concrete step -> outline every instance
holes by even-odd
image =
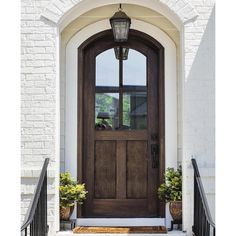
[[[170,231],[166,234],[117,234],[111,233],[113,234],[103,233],[99,233],[93,234],[95,233],[89,234],[73,234],[73,232],[71,231],[61,231],[56,234],[58,236],[74,236],[78,235],[83,236],[141,236],[139,235],[146,236],[186,236],[186,233],[185,233],[181,231],[173,230],[174,231]]]

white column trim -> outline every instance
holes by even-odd
[[[55,177],[55,197],[54,204],[55,202],[54,211],[54,229],[55,231],[59,230],[60,226],[59,225],[59,192],[57,186],[59,186],[59,181],[60,165],[60,32],[58,28],[56,30],[56,60],[55,58],[56,64],[56,98],[55,100],[56,102],[55,130],[55,170],[56,168]]]

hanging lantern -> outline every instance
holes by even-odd
[[[131,20],[122,10],[121,5],[120,3],[119,11],[116,12],[110,19],[110,23],[113,31],[114,39],[115,42],[124,42],[128,40],[128,36],[129,30],[131,24]]]
[[[118,60],[122,59],[120,60],[127,60],[128,58],[128,56],[129,48],[119,46],[114,48],[115,54],[116,59]]]

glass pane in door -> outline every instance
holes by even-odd
[[[123,93],[123,129],[132,129],[130,130],[139,129],[146,129],[147,127],[147,92],[131,92],[127,93]]]
[[[115,57],[114,53],[114,49],[110,49],[103,52],[96,57],[96,86],[111,87],[118,87],[119,85],[119,62]]]
[[[123,83],[124,85],[133,86],[146,86],[146,56],[135,50],[131,49],[129,51],[128,60],[124,60],[123,63]]]
[[[119,126],[119,93],[96,93],[95,100],[95,129],[98,130],[114,130],[118,128]]]

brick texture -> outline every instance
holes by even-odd
[[[22,173],[21,184],[22,182],[21,195],[22,201],[21,208],[22,220],[23,220],[33,194],[37,178],[45,158],[50,158],[49,172],[48,203],[49,208],[48,213],[48,219],[50,227],[50,234],[54,236],[54,216],[55,212],[54,208],[55,202],[55,183],[54,185],[55,173],[54,168],[55,158],[55,73],[56,43],[55,45],[56,28],[44,23],[41,19],[41,14],[44,9],[51,1],[22,0],[21,11],[22,9],[21,24],[21,37],[22,55],[21,59],[22,73],[21,81],[22,89],[21,87],[22,101],[21,106],[22,120],[21,127],[22,139],[21,143],[22,153]]]

